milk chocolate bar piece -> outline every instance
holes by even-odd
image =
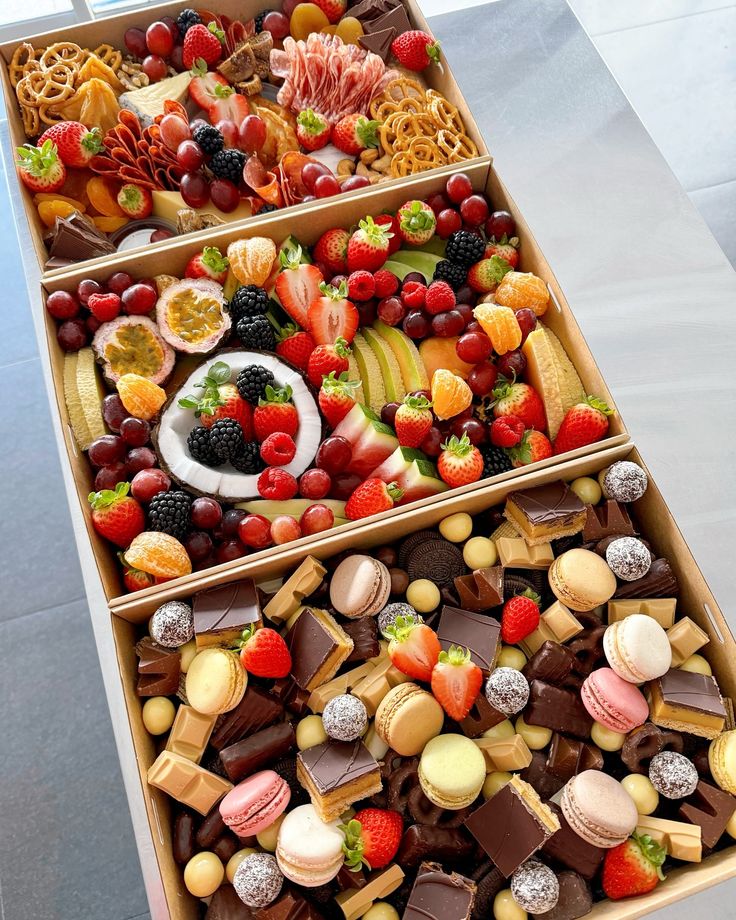
[[[547,762],[547,769],[555,776],[564,782],[566,782],[578,773],[591,769],[602,770],[604,765],[603,754],[594,744],[555,733],[551,742]]]
[[[355,5],[350,7],[350,16],[359,20],[364,25],[369,22],[374,21],[384,15],[391,10],[400,5],[401,0],[361,0]]]
[[[354,685],[351,691],[353,695],[362,701],[366,707],[369,717],[373,717],[381,701],[391,689],[401,683],[407,682],[412,679],[398,670],[387,656],[377,664],[364,678]]]
[[[504,713],[494,708],[488,701],[484,693],[480,693],[476,699],[467,716],[458,723],[466,737],[477,738],[489,729],[503,722],[507,717]]]
[[[328,612],[315,608],[304,608],[286,635],[286,643],[292,656],[292,677],[302,689],[311,691],[332,678],[353,650],[353,641]]]
[[[690,823],[673,821],[651,816],[639,815],[636,831],[639,835],[647,834],[659,845],[666,847],[668,855],[676,859],[689,862],[700,862],[702,858],[702,850],[701,827]]]
[[[304,898],[298,889],[289,887],[271,904],[254,912],[252,916],[253,920],[323,920],[323,915],[314,904]]]
[[[667,637],[672,650],[672,668],[678,668],[692,655],[709,642],[709,638],[706,632],[699,627],[691,618],[686,616],[667,630]]]
[[[723,731],[726,718],[726,713],[715,678],[711,676],[671,668],[665,675],[649,683],[650,719],[655,725],[712,739]]]
[[[563,685],[565,681],[575,667],[577,659],[570,649],[552,640],[546,640],[528,660],[522,671],[528,681],[539,680],[559,686]]]
[[[298,686],[291,676],[276,680],[273,685],[270,692],[291,714],[300,717],[308,714],[309,709],[308,702],[310,695],[308,691],[304,690]]]
[[[465,609],[477,612],[488,610],[503,603],[504,597],[504,572],[502,566],[495,566],[474,570],[471,574],[459,576],[454,579],[454,584],[461,606]]]
[[[554,796],[564,787],[565,783],[549,772],[547,765],[547,754],[540,751],[533,751],[530,765],[520,773],[520,778],[533,787],[542,800],[549,800]]]
[[[500,648],[500,623],[489,616],[446,605],[442,608],[437,633],[441,647],[446,650],[452,645],[460,646],[469,650],[472,662],[482,669],[487,676],[493,670]]]
[[[541,647],[543,643],[549,640],[562,644],[573,638],[583,630],[583,626],[571,611],[558,600],[541,614],[538,627],[519,644],[527,656],[531,656]]]
[[[533,680],[530,685],[530,701],[524,712],[524,721],[530,725],[540,725],[565,734],[570,734],[583,739],[588,738],[593,721],[576,693],[552,685],[539,680]]]
[[[387,29],[394,28],[398,36],[413,29],[404,6],[400,4],[376,18],[368,20],[364,25],[365,32],[369,34],[379,32]]]
[[[655,559],[646,575],[637,580],[620,584],[614,595],[614,599],[645,598],[667,598],[676,597],[679,593],[679,588],[676,577],[667,558]]]
[[[110,242],[106,235],[97,229],[93,222],[79,211],[74,211],[70,216],[63,218],[57,217],[50,237],[47,241],[50,258],[72,262],[76,262],[111,254],[116,251],[115,245]]]
[[[577,834],[570,826],[564,816],[560,807],[553,803],[547,803],[558,819],[560,824],[560,829],[547,840],[542,848],[542,853],[549,858],[574,871],[587,880],[592,880],[600,868],[604,858],[605,850],[589,843]]]
[[[138,666],[138,677],[136,689],[139,696],[168,696],[176,694],[179,686],[181,656],[179,650],[167,648],[158,644],[151,637],[145,637],[136,644],[135,650],[139,659]]]
[[[736,797],[700,779],[695,792],[682,803],[678,811],[678,817],[701,828],[701,837],[703,845],[711,849],[716,846],[724,832],[729,821],[736,810]]]
[[[210,901],[203,920],[256,920],[257,912],[243,903],[231,884],[223,884],[216,890]],[[299,916],[298,920],[309,920],[306,916]],[[296,915],[288,920],[297,920]],[[287,920],[283,917],[279,916],[279,920]]]
[[[279,759],[295,746],[296,738],[293,726],[290,722],[282,722],[264,729],[234,744],[220,750],[220,757],[224,768],[229,778],[236,783]]]
[[[487,772],[498,771],[519,771],[527,767],[531,763],[532,755],[522,735],[516,734],[510,737],[499,739],[486,738],[482,737],[474,739],[474,742],[484,756]]]
[[[423,824],[413,824],[404,832],[396,858],[400,865],[411,867],[417,866],[426,859],[431,858],[444,862],[466,862],[473,857],[475,846],[471,837],[458,828],[446,828]]]
[[[505,568],[514,568],[532,570],[545,570],[549,568],[554,560],[554,555],[551,546],[548,542],[537,545],[530,545],[521,537],[500,537],[495,543],[501,565]]]
[[[346,890],[337,894],[335,900],[340,907],[346,920],[356,920],[369,910],[374,901],[385,898],[399,887],[404,878],[404,873],[398,865],[393,864],[379,872],[372,873],[366,885],[359,889]],[[405,912],[404,917],[408,916]]]
[[[543,803],[534,789],[516,775],[492,797],[472,813],[464,825],[473,835],[486,853],[507,878],[524,862],[540,849],[553,833],[559,830],[560,824],[554,812]]]
[[[365,873],[362,869],[354,870],[343,864],[334,881],[342,891],[362,888],[367,884],[367,880]]]
[[[387,61],[391,51],[391,46],[394,40],[397,36],[397,32],[395,28],[389,28],[378,31],[364,34],[357,39],[361,47],[368,51],[378,55],[384,62]]]
[[[351,742],[328,741],[300,752],[297,756],[297,779],[309,794],[313,804],[321,819],[326,822],[336,819],[353,803],[381,791],[382,785],[379,764],[360,740]]]
[[[642,614],[652,617],[666,630],[674,625],[677,599],[673,597],[671,598],[627,599],[610,600],[607,606],[607,620],[609,624],[619,621],[633,614]]]
[[[582,531],[586,521],[587,513],[586,506],[577,495],[562,481],[557,481],[534,488],[513,492],[508,495],[503,515],[516,527],[519,534],[531,545],[536,545],[566,536],[571,536]]]
[[[583,538],[585,542],[596,543],[609,536],[636,536],[636,530],[625,506],[613,500],[608,500],[597,506],[588,505],[585,524],[583,530]]]
[[[593,903],[592,894],[590,888],[582,876],[573,871],[564,871],[558,874],[559,895],[557,903],[553,908],[546,912],[534,915],[534,920],[576,920],[588,914],[592,909]]]
[[[370,660],[378,656],[380,651],[376,618],[368,616],[346,622],[342,625],[344,630],[353,642],[353,649],[347,659],[346,663]]]
[[[312,556],[307,556],[297,569],[281,587],[266,606],[263,612],[274,623],[281,624],[291,616],[302,604],[303,600],[316,590],[326,574],[326,570],[319,560]]]
[[[347,693],[376,669],[379,659],[367,661],[360,665],[320,685],[308,696],[308,705],[313,713],[321,713],[328,702],[335,697]]]
[[[182,705],[178,708],[165,749],[185,757],[195,763],[199,763],[205,751],[217,719],[216,715],[211,716],[200,713],[188,705]]]
[[[147,779],[149,784],[165,792],[173,798],[197,811],[205,816],[215,804],[233,788],[232,783],[177,754],[164,749],[148,770]]]
[[[284,707],[273,695],[262,690],[254,685],[249,684],[241,701],[236,708],[220,716],[217,721],[209,742],[215,750],[219,751],[278,721],[283,717]]]
[[[446,873],[438,862],[424,862],[420,867],[403,916],[403,920],[469,920],[472,911],[476,889],[476,882],[456,873]]]
[[[211,646],[231,647],[248,626],[256,627],[261,625],[261,610],[255,583],[251,577],[240,581],[214,587],[195,594],[193,600],[193,613],[196,645],[198,649]]]

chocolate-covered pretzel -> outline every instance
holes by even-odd
[[[409,812],[417,824],[449,829],[459,827],[473,810],[469,807],[456,810],[446,809],[436,805],[428,799],[419,785],[408,792],[407,803]]]
[[[655,755],[666,749],[682,754],[684,747],[684,742],[682,737],[679,733],[671,731],[663,731],[651,722],[647,722],[632,730],[627,736],[621,750],[621,758],[626,767],[633,773],[647,774],[649,762]]]
[[[411,758],[405,762],[393,772],[388,781],[387,805],[389,809],[397,811],[403,816],[407,814],[409,796],[412,790],[419,786],[418,771],[418,758]]]
[[[574,655],[577,661],[574,670],[577,675],[584,678],[588,676],[599,663],[604,659],[603,638],[607,628],[598,621],[598,625],[585,629],[567,646]],[[576,613],[576,617],[580,620],[581,615]]]

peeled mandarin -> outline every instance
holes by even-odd
[[[191,573],[192,569],[191,561],[184,547],[176,538],[161,532],[144,532],[135,537],[125,553],[126,563],[158,578],[167,579],[179,577]]]
[[[92,219],[97,229],[105,233],[113,233],[125,226],[129,222],[129,218],[125,216],[118,217],[116,216],[94,216]]]
[[[521,671],[527,662],[527,658],[521,649],[511,646],[502,646],[497,662],[497,667],[510,667]]]
[[[640,774],[629,774],[621,780],[621,785],[631,797],[636,805],[638,813],[642,815],[651,815],[656,809],[659,802],[659,794],[647,776]]]
[[[337,25],[335,34],[342,39],[344,43],[358,45],[358,39],[364,34],[364,30],[360,21],[354,17],[350,16],[344,16]]]
[[[271,239],[264,237],[253,237],[253,238],[233,241],[227,248],[227,256],[233,274],[242,285],[252,284],[261,287],[268,278],[270,274],[277,255],[276,247]]]
[[[583,476],[576,479],[570,483],[570,489],[586,504],[596,505],[600,500],[602,496],[602,491],[600,486],[596,480],[590,477]]]
[[[166,697],[160,696],[149,698],[144,704],[142,710],[142,716],[144,725],[149,733],[153,735],[161,735],[168,731],[171,727],[175,718],[176,710],[174,705],[170,699]]]
[[[313,32],[320,32],[330,25],[328,17],[315,3],[298,3],[290,17],[290,34],[296,40],[306,40],[309,34]]]
[[[698,654],[693,654],[680,665],[680,670],[683,670],[708,676],[712,675],[712,668],[706,659],[702,656]]]
[[[222,882],[225,874],[225,869],[221,861],[214,852],[204,851],[192,857],[184,868],[184,882],[188,891],[196,897],[203,898],[208,897],[215,892]]]
[[[296,731],[296,737],[297,747],[302,751],[321,744],[327,740],[327,735],[324,728],[321,716],[317,715],[309,715],[304,718],[297,724]]]
[[[524,308],[531,308],[537,316],[542,316],[547,310],[550,298],[547,286],[543,280],[531,273],[524,273],[512,271],[505,275],[495,292],[494,296],[496,303],[518,310]]]
[[[362,917],[362,920],[399,920],[399,915],[397,911],[393,906],[386,902],[376,901]]]
[[[512,773],[504,771],[493,771],[487,775],[482,788],[482,795],[485,800],[491,798],[504,786],[512,779]]]
[[[520,327],[513,310],[508,307],[499,305],[495,303],[481,303],[474,308],[473,314],[491,341],[494,351],[501,355],[518,348],[521,344],[522,335]]]
[[[626,733],[618,733],[604,726],[597,722],[594,722],[591,731],[591,738],[596,745],[603,750],[609,752],[614,752],[620,750],[623,746],[626,737]]]
[[[428,613],[434,610],[439,605],[441,598],[440,592],[436,585],[427,579],[419,579],[410,583],[406,592],[406,601],[420,613]]]
[[[132,416],[146,420],[151,420],[158,412],[166,401],[166,394],[164,390],[147,378],[135,373],[128,373],[122,375],[117,382],[117,390],[124,407]]]
[[[275,852],[277,844],[278,834],[282,823],[286,815],[284,813],[279,816],[272,824],[257,835],[258,844],[265,850],[269,852]]]
[[[493,903],[493,915],[496,920],[527,920],[527,912],[522,908],[518,904],[514,899],[510,889],[504,889],[496,894]]]
[[[431,393],[434,413],[439,420],[448,420],[468,408],[472,404],[473,394],[467,383],[459,376],[443,368],[439,368],[433,373],[431,385]]]
[[[179,648],[180,656],[180,669],[182,673],[186,674],[192,661],[197,653],[196,642],[194,638]]]
[[[498,741],[503,739],[512,737],[516,734],[515,729],[510,720],[506,719],[495,726],[483,732],[482,737],[492,739]]]
[[[232,884],[235,873],[241,862],[248,856],[259,851],[253,848],[247,847],[236,852],[229,860],[225,868],[226,879]]]
[[[442,536],[446,539],[452,542],[458,543],[467,539],[472,532],[473,523],[470,515],[463,512],[458,512],[443,519],[439,524],[439,529]]]
[[[497,562],[497,552],[494,542],[488,538],[481,536],[476,536],[468,540],[463,548],[463,558],[466,565],[471,569],[477,569],[492,566]]]
[[[526,743],[530,750],[541,750],[549,744],[552,736],[552,730],[542,726],[528,725],[521,715],[517,718],[515,725],[516,733],[520,735]]]

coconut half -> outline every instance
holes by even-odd
[[[192,410],[180,407],[177,400],[195,391],[193,386],[205,376],[207,368],[216,360],[222,360],[230,367],[233,384],[242,369],[257,363],[274,373],[276,387],[291,386],[292,399],[299,416],[299,426],[295,440],[296,452],[294,459],[282,468],[297,478],[312,464],[322,438],[322,422],[316,399],[301,373],[273,354],[266,352],[227,350],[211,356],[193,372],[171,396],[161,413],[159,424],[153,435],[161,467],[182,486],[197,494],[209,496],[231,503],[258,497],[257,483],[258,474],[248,475],[238,472],[228,463],[216,468],[210,468],[196,461],[189,455],[186,442],[190,431],[199,424]]]

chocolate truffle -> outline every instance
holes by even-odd
[[[524,708],[529,698],[529,684],[521,672],[513,668],[505,667],[499,667],[493,671],[486,682],[485,693],[487,700],[493,707],[510,716],[515,714]]]
[[[607,498],[622,502],[634,502],[643,496],[648,484],[648,477],[644,470],[637,464],[630,461],[616,461],[605,473],[602,484],[604,493]]]
[[[180,601],[170,601],[159,607],[154,613],[150,622],[150,633],[152,637],[158,644],[168,648],[178,648],[193,638],[194,632],[194,625],[192,608],[187,604]]]
[[[548,867],[536,859],[530,859],[518,868],[511,876],[510,885],[512,895],[517,904],[529,913],[536,914],[551,910],[557,903],[559,896],[559,884],[555,873]]]
[[[649,766],[649,778],[653,786],[660,794],[669,799],[680,799],[692,794],[696,789],[699,778],[697,771],[692,761],[683,755],[674,751],[662,751],[653,757]]]
[[[279,868],[275,857],[265,853],[252,853],[243,860],[236,871],[233,880],[233,885],[237,894],[243,903],[250,907],[260,908],[265,907],[274,901],[278,896],[281,890],[283,882],[283,876]]]
[[[626,536],[614,540],[607,547],[605,551],[606,562],[617,577],[627,582],[634,581],[645,576],[651,567],[652,557],[650,552],[641,541],[633,537]]]
[[[387,628],[394,626],[397,616],[405,617],[410,616],[414,617],[416,622],[423,622],[423,618],[416,611],[413,606],[407,603],[400,602],[388,603],[378,615],[377,620],[379,630],[385,637]]]
[[[353,741],[361,737],[366,727],[368,718],[366,708],[360,699],[349,694],[343,694],[335,697],[326,704],[322,716],[323,727],[329,737],[339,741]]]

